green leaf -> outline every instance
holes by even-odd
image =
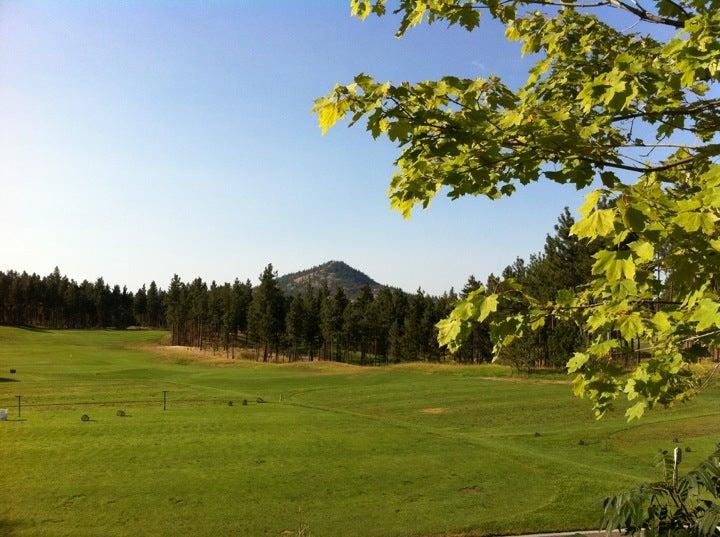
[[[714,233],[714,225],[716,218],[710,214],[705,212],[691,211],[679,213],[672,221],[686,231],[692,233],[702,229],[704,233],[710,235]]]
[[[583,218],[572,226],[571,233],[581,238],[594,239],[600,237],[604,237],[608,235],[614,230],[615,212],[611,209],[601,209],[593,212],[590,215]]]
[[[577,372],[580,369],[587,363],[590,358],[588,354],[584,353],[576,352],[570,360],[568,361],[567,366],[568,372],[571,373]]]
[[[490,314],[497,311],[498,301],[498,294],[492,294],[486,296],[482,301],[480,305],[480,311],[479,315],[476,319],[480,322],[484,321]]]
[[[612,349],[619,347],[620,344],[617,339],[608,339],[600,342],[596,343],[587,348],[589,353],[595,356],[604,356],[610,353]]]
[[[596,275],[604,274],[609,282],[616,281],[624,277],[629,279],[633,279],[635,275],[635,265],[628,251],[617,251],[603,250],[594,255],[596,261],[592,268],[592,273]]]
[[[583,216],[586,217],[591,213],[596,206],[602,194],[602,190],[595,190],[586,195],[584,204],[580,207],[580,211]]]
[[[640,336],[644,333],[644,326],[641,318],[638,313],[634,312],[621,318],[616,324],[617,328],[620,332],[623,338],[627,341]]]
[[[653,316],[651,320],[652,323],[657,330],[661,332],[668,332],[672,327],[667,313],[662,311],[657,311]]]
[[[652,244],[646,241],[638,240],[640,241],[634,241],[628,245],[635,254],[637,259],[641,262],[646,262],[652,260],[654,256],[654,248]]]
[[[325,135],[329,129],[336,123],[339,118],[338,110],[334,103],[325,103],[317,109],[319,124],[322,134]]]
[[[689,320],[697,323],[697,331],[703,331],[714,326],[720,327],[720,316],[718,313],[718,309],[720,308],[720,304],[708,298],[703,298],[698,303]]]
[[[640,232],[644,230],[647,219],[644,213],[635,207],[631,206],[626,208],[622,214],[624,223],[634,232]]]
[[[634,419],[638,419],[643,416],[647,405],[647,403],[643,401],[640,401],[627,409],[625,414],[629,421]]]

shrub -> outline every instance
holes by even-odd
[[[248,404],[248,403],[247,399],[243,399],[242,404],[243,406],[247,406]]]
[[[720,523],[720,450],[720,443],[714,453],[693,470],[682,476],[678,475],[678,468],[682,457],[680,448],[676,448],[674,454],[663,452],[659,454],[658,465],[663,469],[663,479],[657,482],[642,484],[636,489],[604,500],[604,514],[601,528],[607,531],[620,530],[631,535],[652,535],[661,537],[690,536],[709,537],[717,534],[717,527]]]
[[[260,397],[257,397],[256,402],[258,403],[262,403],[266,402]]]
[[[233,404],[234,404],[232,400],[231,400],[227,402],[228,406],[233,406]]]
[[[540,437],[541,435],[541,433],[537,432],[535,432],[534,435],[536,437]]]
[[[87,414],[83,414],[81,417],[81,421],[86,422],[87,422],[91,419],[90,418]]]
[[[586,442],[582,439],[578,441],[578,445],[581,446],[585,446],[586,444]]]
[[[125,411],[121,409],[119,409],[118,411],[117,409],[116,415],[119,417],[125,417],[126,415]]]
[[[12,368],[11,370],[10,368],[10,373],[13,374],[17,373],[16,372],[16,369]]]

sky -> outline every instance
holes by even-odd
[[[394,38],[397,18],[371,18],[363,22],[351,17],[347,0],[308,1],[164,2],[43,2],[3,0],[0,11],[0,268],[48,274],[55,266],[77,281],[102,277],[133,289],[153,279],[164,287],[175,272],[185,280],[198,276],[211,280],[255,279],[270,261],[281,274],[340,259],[382,283],[436,294],[463,284],[471,273],[483,279],[520,257],[539,250],[564,206],[578,207],[583,197],[571,187],[544,183],[528,186],[509,199],[493,202],[483,198],[439,199],[407,221],[390,209],[386,193],[398,149],[389,142],[373,140],[362,127],[336,127],[322,137],[311,109],[313,100],[362,71],[382,80],[418,81],[450,74],[469,77],[499,75],[515,87],[525,80],[531,60],[521,58],[518,45],[506,42],[501,26],[488,19],[473,33],[438,25],[414,28],[401,40]]]

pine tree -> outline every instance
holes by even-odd
[[[196,278],[188,285],[188,293],[189,309],[188,314],[191,331],[191,333],[187,339],[202,350],[204,342],[208,336],[207,324],[208,312],[208,293],[207,284],[200,278]]]
[[[171,330],[171,340],[173,345],[179,345],[183,343],[182,336],[184,333],[186,318],[186,306],[185,302],[186,288],[176,273],[172,279],[166,295],[165,300],[167,323]]]
[[[263,347],[263,361],[267,362],[273,345],[277,346],[283,323],[281,318],[284,299],[277,285],[277,273],[273,271],[273,267],[270,263],[264,270],[260,277],[260,285],[253,293],[252,299],[249,310],[249,324],[248,329],[253,340]]]
[[[290,347],[290,355],[291,361],[297,360],[300,354],[300,350],[304,341],[305,331],[305,317],[304,302],[302,298],[298,296],[293,296],[290,301],[286,317],[286,337]]]
[[[352,303],[352,308],[356,309],[356,314],[358,322],[358,331],[357,335],[360,354],[360,364],[365,365],[367,354],[371,347],[373,323],[373,318],[371,313],[371,309],[374,298],[370,288],[367,284],[362,287],[358,296]]]
[[[147,308],[148,324],[153,327],[161,327],[165,324],[162,318],[163,317],[162,304],[155,281],[151,281],[147,293]]]
[[[133,306],[133,314],[136,321],[140,326],[147,326],[148,322],[147,315],[147,296],[146,287],[144,284],[137,292],[134,297]]]
[[[304,339],[307,346],[308,354],[311,361],[315,357],[320,346],[321,340],[320,311],[320,295],[311,285],[307,285],[304,290],[302,297],[305,314],[305,332]]]
[[[343,327],[344,315],[349,303],[349,301],[342,287],[338,287],[335,292],[332,299],[332,307],[331,311],[332,317],[332,333],[334,334],[336,350],[336,360],[342,361],[343,357],[342,349],[343,333]]]

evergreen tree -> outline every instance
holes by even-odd
[[[308,284],[305,288],[302,296],[305,315],[305,331],[304,338],[310,360],[314,359],[321,344],[320,308],[321,304],[320,293],[313,287]]]
[[[208,293],[207,284],[200,278],[196,278],[188,285],[188,314],[191,333],[187,339],[192,342],[193,345],[203,349],[204,343],[209,336],[207,328],[208,308]]]
[[[137,292],[134,297],[133,306],[133,315],[139,325],[144,326],[148,326],[147,307],[147,296],[146,287],[144,284]]]
[[[171,341],[173,345],[180,345],[184,343],[184,339],[186,316],[186,306],[185,302],[186,288],[176,273],[172,279],[165,298],[165,306],[168,326],[171,330]]]
[[[290,356],[292,362],[299,358],[304,340],[305,334],[305,318],[304,301],[300,296],[295,296],[290,299],[286,319],[286,336],[290,349]]]
[[[233,285],[232,291],[233,295],[233,305],[235,329],[243,333],[247,333],[248,327],[248,312],[250,304],[252,300],[252,285],[249,279],[243,284],[237,278]]]
[[[155,281],[151,281],[147,294],[147,307],[148,325],[155,327],[160,327],[164,326],[162,301],[159,294]]]
[[[260,277],[260,285],[253,293],[252,299],[249,310],[248,329],[253,340],[263,348],[263,361],[267,362],[273,346],[277,347],[283,323],[282,321],[283,297],[276,283],[277,274],[270,263],[264,270]]]
[[[349,301],[342,287],[338,287],[335,292],[332,299],[331,318],[331,330],[334,337],[336,350],[335,359],[342,362],[343,323],[344,321],[344,315],[349,303]]]
[[[367,284],[362,287],[358,296],[353,302],[351,307],[356,310],[357,328],[357,341],[359,348],[361,365],[365,365],[368,352],[372,350],[371,346],[373,338],[373,327],[372,304],[374,299],[371,288]]]

